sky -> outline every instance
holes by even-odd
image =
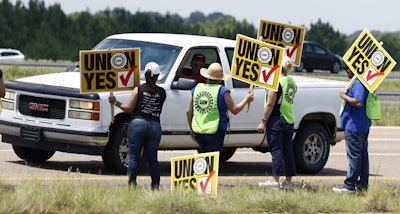
[[[56,3],[60,4],[63,11],[67,14],[80,11],[87,11],[94,13],[108,8],[112,9],[117,7],[121,7],[133,13],[139,12],[158,12],[164,15],[167,13],[174,14],[178,14],[184,18],[188,17],[192,12],[199,11],[207,15],[214,12],[218,12],[235,17],[239,21],[246,20],[258,28],[261,19],[276,22],[300,26],[310,27],[310,24],[315,23],[320,19],[324,23],[329,23],[333,28],[341,33],[349,35],[355,32],[366,28],[370,31],[377,30],[384,32],[391,32],[400,31],[400,1],[396,0],[332,0],[328,1],[324,0],[277,0],[273,1],[265,0],[247,0],[243,1],[227,0],[201,0],[195,1],[173,0],[65,0],[42,0],[47,7]],[[28,0],[19,0],[27,6]],[[17,0],[11,0],[14,5]]]

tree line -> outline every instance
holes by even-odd
[[[0,4],[0,48],[13,48],[21,50],[29,60],[40,60],[44,59],[56,61],[60,60],[79,61],[79,50],[89,50],[101,40],[107,36],[118,33],[137,32],[179,33],[184,34],[204,35],[231,39],[235,39],[238,33],[251,37],[256,38],[258,29],[245,20],[239,21],[232,16],[217,12],[206,15],[201,12],[192,12],[188,18],[183,18],[176,14],[162,14],[155,12],[139,12],[133,13],[123,8],[107,9],[93,13],[86,11],[65,14],[58,3],[46,7],[45,2],[38,0],[30,0],[26,6],[19,0],[14,4],[7,0],[3,0]],[[305,26],[306,30],[305,39],[319,43],[332,52],[342,56],[354,41],[361,31],[348,35],[343,34],[336,30],[329,24],[320,19],[315,23],[311,23],[309,27]],[[370,31],[376,38],[384,43],[384,47],[395,60],[400,63],[400,33]]]

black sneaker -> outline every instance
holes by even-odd
[[[356,190],[361,191],[365,191],[365,193],[368,189],[368,186],[362,185],[360,181],[357,181],[356,186]]]

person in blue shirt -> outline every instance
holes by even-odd
[[[364,86],[358,78],[356,78],[353,84],[351,84],[340,91],[340,96],[345,102],[344,108],[341,114],[341,122],[342,126],[345,130],[346,151],[349,164],[345,181],[343,187],[337,188],[333,188],[333,191],[341,193],[355,193],[356,189],[367,191],[368,187],[369,175],[368,137],[371,124],[372,124],[366,113],[366,101],[369,93],[368,89]],[[349,68],[345,67],[349,78],[353,78],[354,74]]]

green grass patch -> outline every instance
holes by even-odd
[[[14,80],[16,79],[25,77],[38,75],[51,73],[64,72],[66,68],[62,67],[35,67],[31,66],[33,67],[8,66],[4,66],[3,68],[2,66],[3,74],[3,80],[5,81],[10,80]]]
[[[400,126],[400,101],[381,101],[381,119],[379,120],[373,120],[373,125],[380,126]]]
[[[162,188],[156,192],[144,187],[130,188],[126,185],[110,185],[87,183],[78,180],[69,182],[63,181],[57,181],[48,183],[32,180],[34,181],[24,181],[14,185],[0,184],[0,192],[2,196],[0,202],[0,209],[2,213],[139,213],[245,213],[277,212],[294,213],[369,213],[398,212],[400,208],[400,187],[393,185],[372,184],[368,192],[350,195],[335,193],[331,190],[331,186],[300,183],[296,184],[293,191],[279,191],[272,188],[261,188],[252,186],[247,183],[241,183],[231,186],[219,186],[218,195],[215,199],[207,195],[199,195],[195,192],[179,191],[171,192],[169,188]]]

